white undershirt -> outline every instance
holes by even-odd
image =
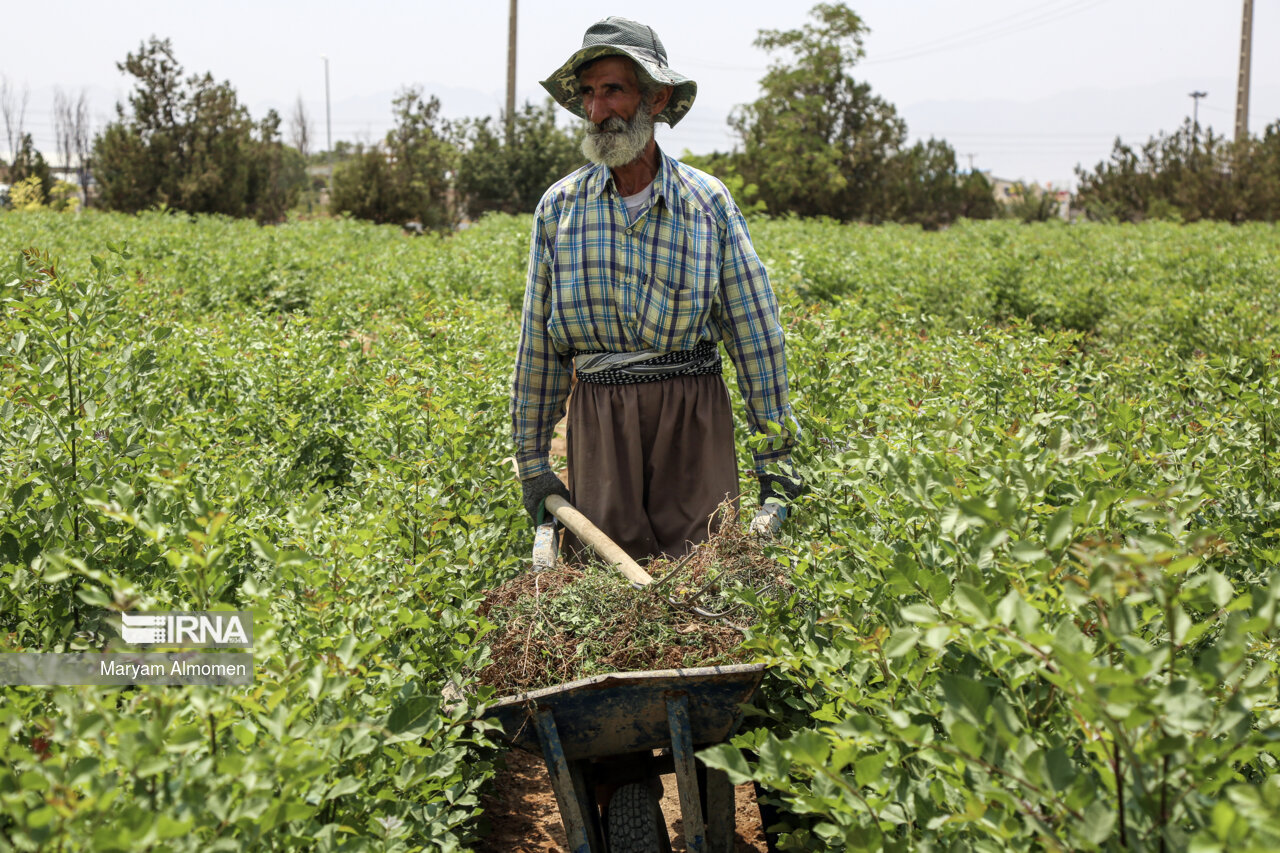
[[[634,222],[638,213],[645,205],[653,195],[654,186],[652,183],[644,189],[633,195],[627,196],[623,196],[622,199],[627,210],[629,222]]]

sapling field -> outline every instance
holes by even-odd
[[[703,754],[738,782],[754,778],[787,814],[784,842],[797,850],[1269,850],[1280,846],[1280,236],[1275,226],[962,223],[944,232],[779,219],[751,225],[783,307],[794,406],[804,434],[796,459],[810,486],[779,537],[759,552],[770,584],[726,584],[742,618],[690,654],[771,664],[763,688],[736,741]],[[653,600],[614,594],[605,575],[562,575],[549,597],[493,599],[525,582],[533,536],[511,473],[507,399],[528,250],[528,219],[494,217],[446,239],[340,219],[265,227],[211,216],[0,214],[0,433],[0,651],[98,649],[104,611],[252,609],[257,677],[252,687],[0,687],[0,850],[465,850],[483,829],[479,794],[495,772],[496,736],[482,720],[495,662],[510,664],[501,632],[539,601],[583,630],[573,672],[607,671],[611,650],[592,641],[619,629],[660,666],[682,619]],[[749,470],[749,438],[740,424],[740,469]],[[460,706],[441,698],[448,683],[464,688]],[[529,685],[559,677],[532,667]]]

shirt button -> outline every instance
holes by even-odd
[[[634,229],[630,227],[626,229],[626,233],[630,235],[631,234],[633,233]]]

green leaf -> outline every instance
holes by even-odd
[[[818,732],[810,729],[805,729],[795,733],[785,742],[790,756],[793,761],[817,767],[826,765],[830,750],[830,743],[825,736]]]
[[[1024,637],[1034,632],[1039,628],[1040,614],[1015,590],[1011,589],[996,606],[995,613],[996,618],[1001,624],[1013,627]]]
[[[439,701],[433,697],[420,696],[411,698],[395,707],[389,715],[387,728],[394,735],[409,735],[425,731],[438,716],[440,705]]]
[[[1209,574],[1208,588],[1211,600],[1220,608],[1224,607],[1234,598],[1234,588],[1229,580],[1219,572],[1211,570]]]
[[[993,615],[992,606],[982,591],[971,585],[957,582],[955,589],[954,598],[960,612],[980,622],[989,622]]]
[[[326,793],[324,799],[332,799],[354,793],[360,790],[364,786],[364,782],[359,778],[355,776],[346,776],[336,781]]]
[[[52,808],[48,806],[44,806],[29,813],[26,817],[26,825],[32,828],[41,829],[50,825],[58,816],[56,811]]]
[[[938,621],[938,613],[932,608],[927,605],[921,604],[907,605],[899,611],[900,617],[907,622],[918,623],[928,623]]]
[[[925,645],[935,650],[941,650],[951,639],[953,632],[950,626],[942,625],[931,628],[925,633],[924,640]]]
[[[916,644],[920,636],[914,629],[902,628],[893,633],[883,647],[883,654],[890,659],[897,659],[905,656]]]
[[[317,807],[307,803],[294,800],[280,799],[272,803],[263,816],[262,823],[266,829],[272,829],[285,823],[310,817],[315,811]]]
[[[1059,747],[1047,751],[1045,755],[1048,780],[1057,792],[1064,792],[1068,790],[1078,776],[1079,771],[1071,761],[1065,750]]]
[[[1013,544],[1010,548],[1009,552],[1011,557],[1016,561],[1022,563],[1032,563],[1047,556],[1046,551],[1029,541],[1024,540]]]
[[[162,813],[156,815],[154,826],[157,839],[162,840],[179,837],[188,833],[194,825],[194,818],[177,819]]]
[[[855,779],[860,786],[872,786],[882,781],[884,769],[889,757],[888,753],[884,751],[879,751],[858,759],[855,763]]]
[[[751,781],[753,777],[740,748],[725,744],[719,744],[698,753],[698,757],[708,766],[726,772],[732,784],[737,785]]]
[[[1073,530],[1073,521],[1070,507],[1062,507],[1051,518],[1045,528],[1046,544],[1051,551],[1062,547],[1068,542]]]
[[[1102,799],[1096,799],[1085,810],[1084,821],[1079,824],[1080,828],[1086,839],[1096,844],[1102,844],[1111,838],[1116,820],[1116,814],[1114,809],[1109,807],[1106,801]]]
[[[76,590],[77,597],[82,601],[92,607],[103,609],[109,609],[112,604],[110,597],[103,591],[99,588],[95,586],[83,585]]]
[[[986,726],[991,702],[988,688],[975,679],[957,675],[945,675],[940,680],[943,698],[953,712],[980,728]]]
[[[966,755],[974,757],[982,757],[985,747],[978,727],[964,720],[955,720],[949,728],[951,738],[957,748]]]

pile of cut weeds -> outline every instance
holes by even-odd
[[[479,611],[498,627],[489,635],[491,662],[478,673],[479,682],[507,695],[610,672],[653,670],[729,664],[745,661],[740,627],[752,622],[752,610],[741,606],[719,621],[697,616],[688,609],[691,604],[713,613],[730,610],[742,587],[771,598],[791,591],[783,568],[764,553],[762,543],[744,532],[731,515],[709,541],[695,548],[683,561],[655,560],[646,567],[658,582],[648,589],[635,589],[616,569],[598,564],[576,566],[563,562],[548,571],[524,573],[487,593]]]

